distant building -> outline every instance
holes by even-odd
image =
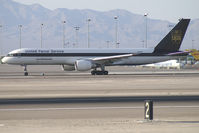
[[[144,67],[160,68],[171,69],[180,69],[181,64],[176,60],[168,60],[170,61],[161,62],[152,64],[144,65]]]

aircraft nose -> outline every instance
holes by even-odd
[[[1,63],[5,63],[3,64],[7,63],[7,57],[5,57],[1,60],[3,62]]]

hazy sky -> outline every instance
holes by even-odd
[[[189,18],[194,19],[199,18],[199,0],[13,0],[21,3],[28,4],[38,3],[47,8],[52,9],[60,8],[77,9],[91,9],[99,11],[106,11],[114,9],[124,9],[129,11],[133,13],[140,14],[148,13],[150,18],[157,19],[168,20],[172,22],[177,22],[179,18]]]

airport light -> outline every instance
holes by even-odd
[[[19,39],[20,43],[20,46],[19,46],[21,50],[21,35],[22,25],[19,25],[20,37],[20,41]]]
[[[90,17],[88,20],[87,18],[88,28],[88,48],[90,48],[90,41],[89,28],[89,24],[91,20]]]
[[[118,37],[118,16],[116,16],[114,17],[115,21],[115,40],[116,48],[119,48]]]
[[[111,41],[106,41],[107,43],[107,48],[109,48],[109,42]]]
[[[168,25],[169,28],[173,28],[175,26],[171,24]]]
[[[43,46],[42,47],[43,43],[42,45],[43,38],[42,38],[43,26],[45,24],[41,24],[41,49]]]
[[[194,48],[194,41],[196,40],[192,39],[192,51]]]
[[[144,49],[144,40],[140,41],[142,42],[142,46]]]
[[[3,43],[1,43],[1,38],[1,34],[3,26],[1,24],[0,27],[0,44],[1,44],[0,47],[0,53],[1,51],[0,56],[3,55]]]
[[[71,44],[73,45],[73,48],[75,48],[75,43]]]
[[[144,16],[146,19],[145,18],[146,22],[146,37],[145,42],[145,46],[147,49],[147,19],[148,13],[145,13]]]
[[[167,26],[170,31],[171,29],[175,26],[171,24],[167,24],[169,25]]]
[[[80,27],[76,26],[77,27],[74,27],[76,35],[76,48],[78,45],[78,32]],[[75,47],[75,46],[74,45],[74,47]]]
[[[62,21],[63,25],[63,49],[65,45],[65,27],[66,21]]]

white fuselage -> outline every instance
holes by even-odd
[[[21,49],[15,50],[11,52],[5,57],[2,60],[4,63],[18,65],[74,65],[75,61],[78,60],[91,59],[97,57],[102,57],[118,55],[127,54],[135,54],[135,56],[130,57],[113,62],[111,65],[139,65],[155,63],[170,60],[170,59],[174,59],[176,57],[168,56],[155,56],[149,55],[153,52],[153,48],[143,49],[39,49],[28,48],[24,49]]]

